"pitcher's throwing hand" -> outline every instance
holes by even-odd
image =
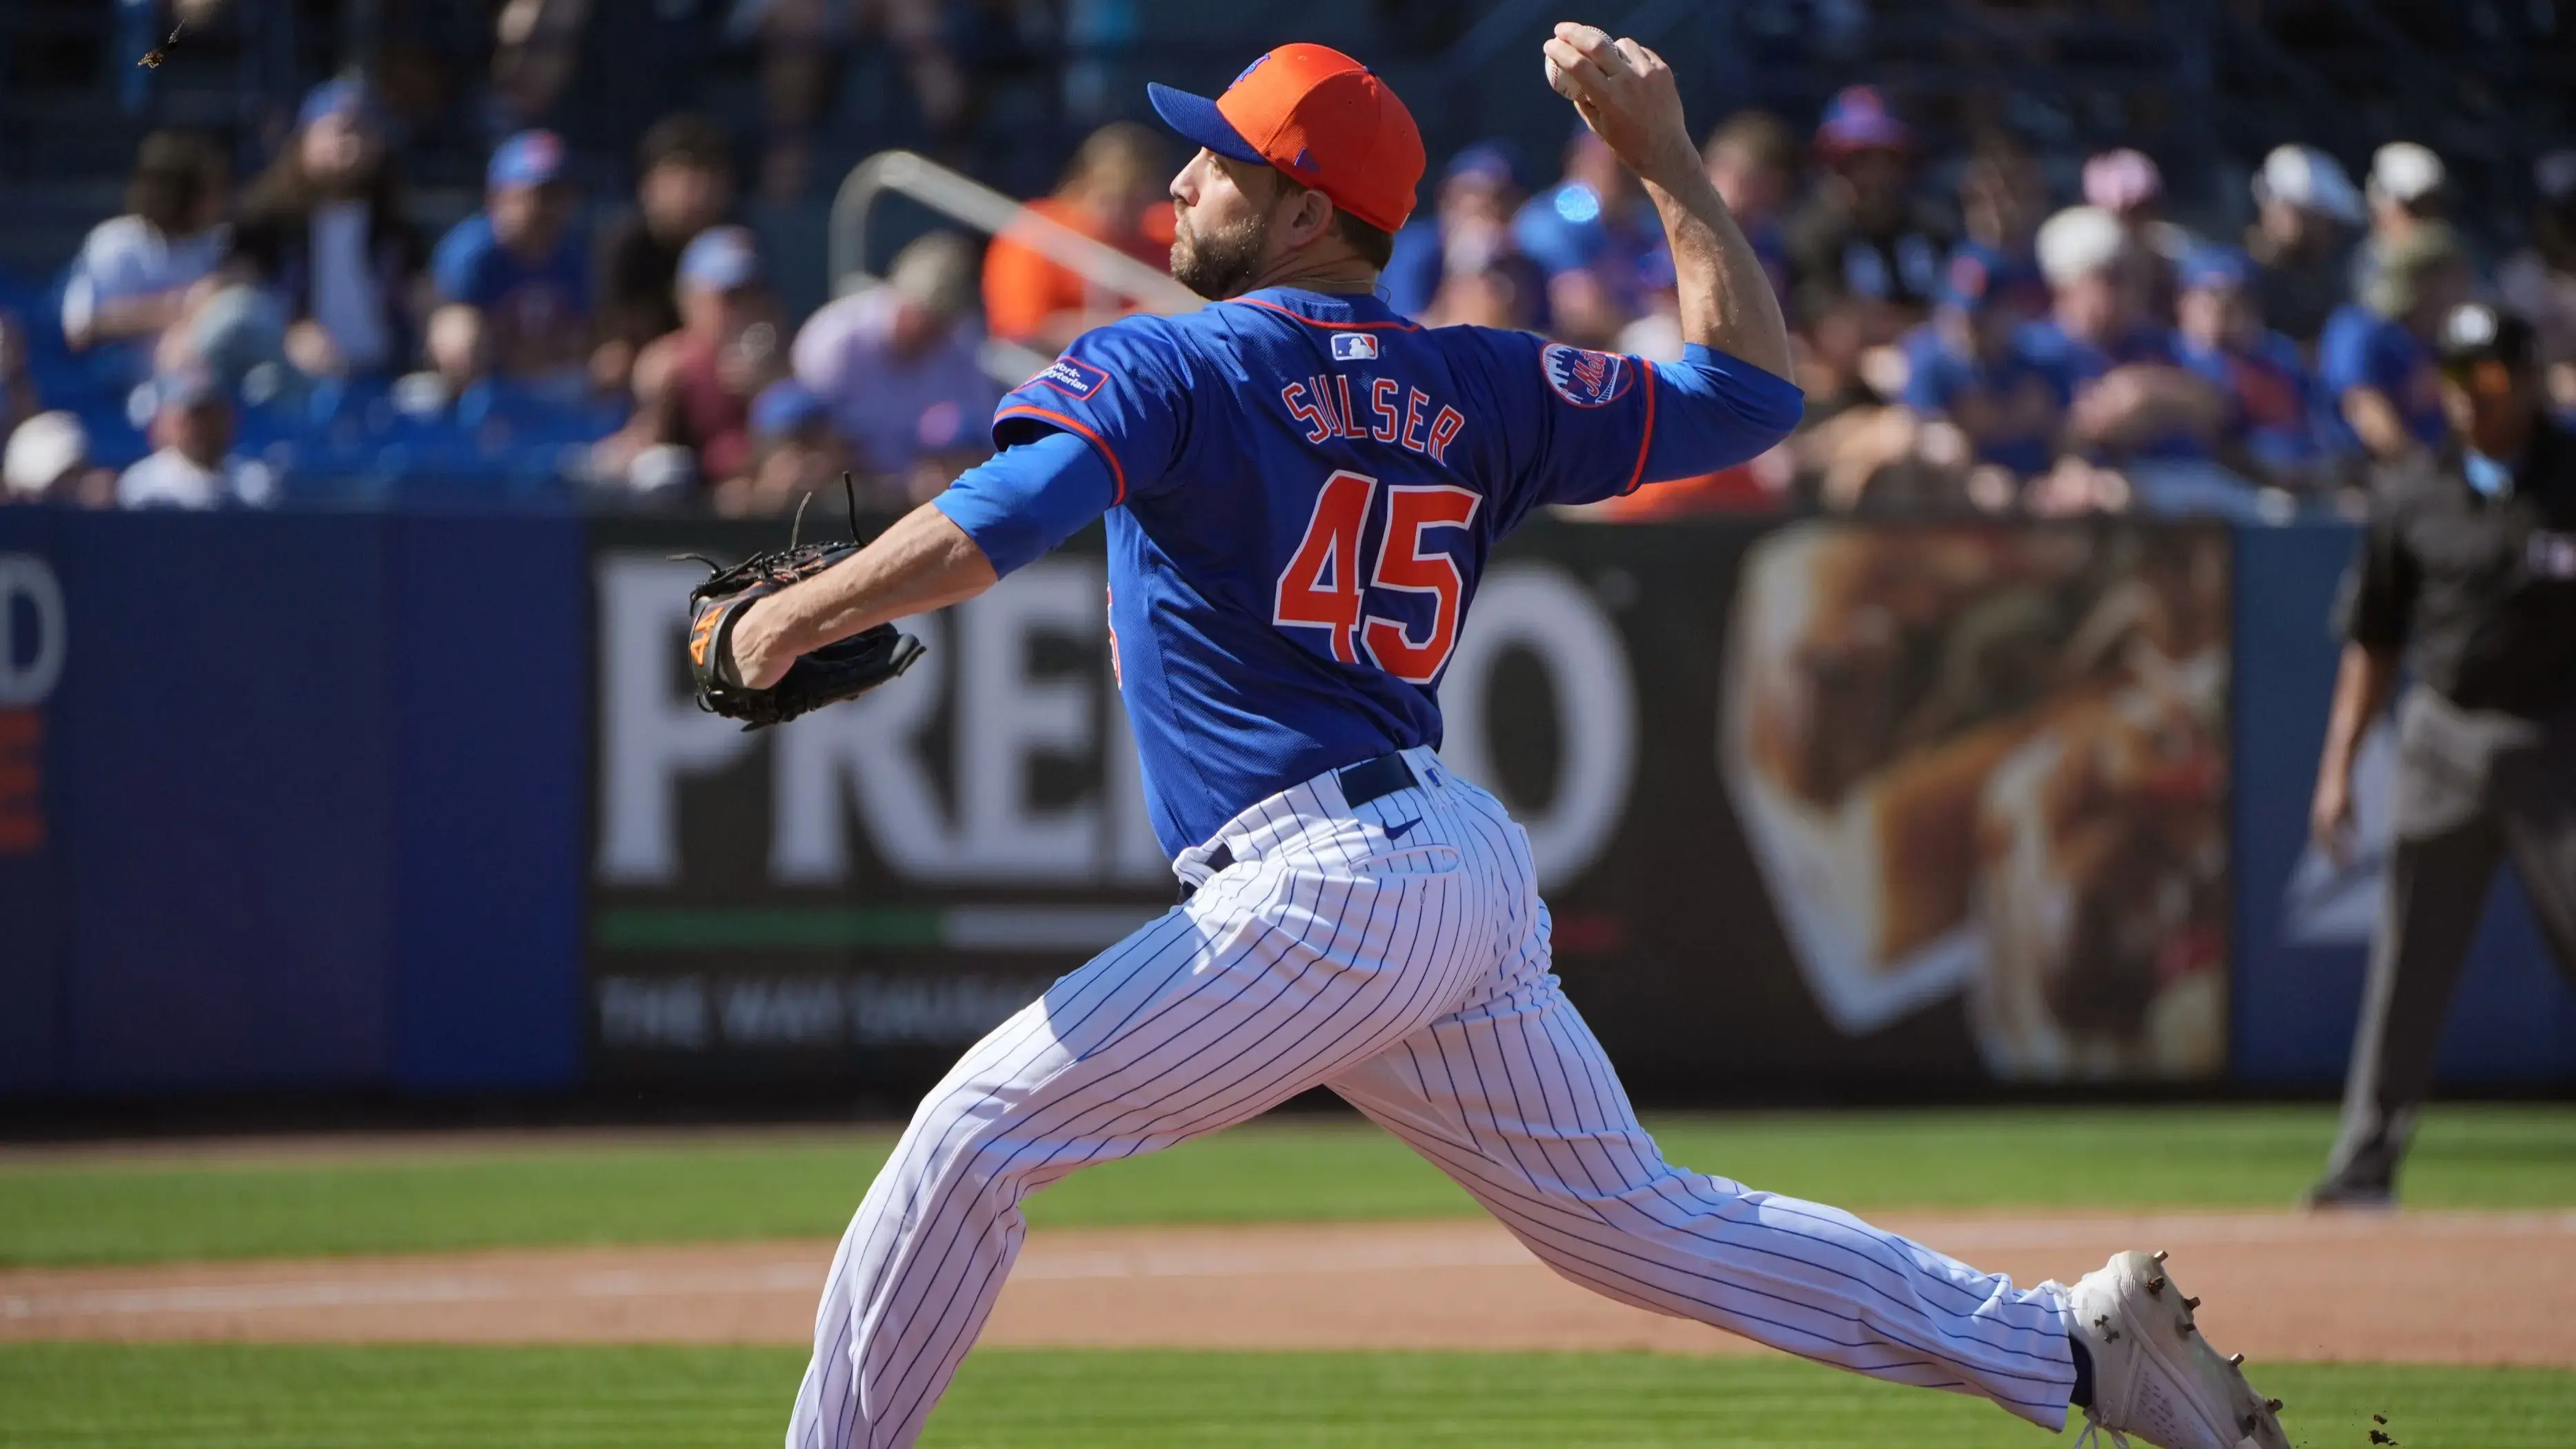
[[[1583,120],[1641,178],[1662,183],[1700,165],[1671,69],[1659,54],[1631,38],[1613,39],[1597,27],[1568,22],[1559,24],[1543,48],[1550,87],[1573,103]]]

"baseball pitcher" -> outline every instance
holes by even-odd
[[[1335,50],[1292,43],[1253,61],[1216,100],[1151,87],[1155,110],[1200,150],[1174,180],[1173,275],[1217,304],[1185,317],[1133,316],[1088,333],[998,408],[995,457],[854,555],[701,593],[691,639],[702,691],[725,711],[771,720],[891,678],[914,654],[891,621],[973,597],[1105,513],[1114,658],[1158,832],[1184,902],[1074,972],[972,1049],[928,1095],[854,1217],[831,1267],[788,1449],[910,1445],[979,1333],[1024,1237],[1023,1198],[1085,1166],[1158,1150],[1247,1120],[1310,1087],[1326,1085],[1455,1179],[1557,1273],[1598,1292],[1875,1377],[1978,1395],[2052,1430],[2077,1406],[2095,1429],[2177,1449],[2287,1449],[2275,1412],[2199,1335],[2159,1256],[2127,1252],[2073,1286],[2018,1287],[1834,1210],[1670,1166],[1639,1124],[1602,1050],[1550,972],[1550,924],[1524,834],[1493,796],[1443,765],[1437,688],[1494,545],[1538,506],[1586,502],[1735,464],[1777,443],[1801,417],[1782,320],[1759,262],[1701,169],[1667,65],[1636,42],[1566,23],[1545,44],[1548,80],[1647,185],[1675,258],[1685,360],[1668,366],[1475,327],[1422,330],[1377,301],[1373,289],[1425,165],[1415,122],[1384,81]]]

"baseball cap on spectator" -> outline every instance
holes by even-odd
[[[2085,202],[2115,214],[2124,213],[2160,200],[2164,194],[2164,182],[2157,164],[2143,152],[2130,148],[2121,148],[2094,155],[2082,167],[2082,192]]]
[[[487,185],[493,187],[532,187],[550,184],[560,176],[565,160],[565,147],[559,136],[548,130],[529,130],[512,135],[494,151],[487,168]]]
[[[2250,256],[2240,248],[2220,245],[2205,245],[2194,249],[2185,255],[2177,269],[2177,283],[2186,290],[2217,289],[2243,289],[2255,280],[2256,270]]]
[[[88,440],[85,428],[77,416],[67,411],[50,411],[29,417],[8,437],[4,461],[0,461],[0,480],[12,494],[33,497],[44,495],[88,459]]]
[[[2364,219],[2363,199],[2340,163],[2332,156],[2312,146],[2285,144],[2271,150],[2251,184],[2256,203],[2272,202],[2318,213],[2350,226]]]
[[[2366,189],[2373,200],[2413,207],[2440,190],[2447,180],[2444,164],[2432,150],[2417,143],[2400,141],[2381,146],[2374,154]]]
[[[1278,47],[1255,60],[1214,100],[1158,84],[1148,84],[1149,98],[1158,115],[1185,139],[1235,160],[1273,166],[1370,226],[1389,233],[1400,230],[1413,211],[1426,159],[1414,118],[1390,88],[1357,60],[1321,44],[1296,43]]]
[[[890,269],[889,284],[898,296],[942,319],[962,315],[974,304],[977,276],[972,246],[954,232],[936,231],[915,239],[898,253]]]
[[[307,93],[300,105],[296,123],[299,130],[328,117],[345,115],[362,122],[372,123],[377,117],[372,91],[363,80],[353,77],[344,77],[320,83]]]
[[[2025,269],[1999,250],[1970,242],[1957,247],[1946,262],[1935,298],[1940,304],[1974,312],[2009,299],[2017,285],[2026,279]]]
[[[752,434],[758,439],[774,439],[794,434],[826,417],[826,407],[822,400],[800,383],[792,379],[782,379],[765,387],[752,403],[749,422]]]
[[[2114,214],[2097,206],[2081,205],[2060,210],[2043,223],[2035,237],[2035,249],[2041,272],[2052,287],[2062,287],[2118,263],[2130,248],[2126,232]]]
[[[719,292],[732,291],[760,281],[761,265],[756,246],[748,229],[737,225],[711,227],[694,238],[683,251],[676,270],[680,286]]]
[[[1815,138],[1816,149],[1830,159],[1865,150],[1909,150],[1914,140],[1911,131],[1887,106],[1877,87],[1863,85],[1848,87],[1834,96],[1825,107]]]

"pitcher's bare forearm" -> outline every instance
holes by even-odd
[[[1780,306],[1759,258],[1699,164],[1696,152],[1685,152],[1689,160],[1668,177],[1645,177],[1647,190],[1662,219],[1675,265],[1683,340],[1725,352],[1786,379],[1791,370],[1787,331]]]
[[[927,504],[915,508],[860,552],[819,575],[756,604],[743,617],[733,634],[733,656],[743,681],[757,688],[775,681],[797,657],[891,620],[944,607],[980,595],[997,581],[995,569],[977,545],[941,511]]]

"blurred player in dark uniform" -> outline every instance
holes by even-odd
[[[2340,1139],[2310,1202],[2322,1206],[2389,1204],[2418,1106],[2429,1088],[2442,1021],[2500,859],[2512,859],[2562,969],[2576,979],[2576,434],[2547,411],[2529,325],[2474,303],[2453,309],[2437,332],[2435,351],[2451,442],[2385,469],[2347,598],[2345,646],[2316,793],[2312,825],[2330,854],[2346,850],[2353,818],[2351,775],[2362,733],[2393,691],[2402,665],[2416,680],[2400,705],[2394,846],[2347,1088]]]

